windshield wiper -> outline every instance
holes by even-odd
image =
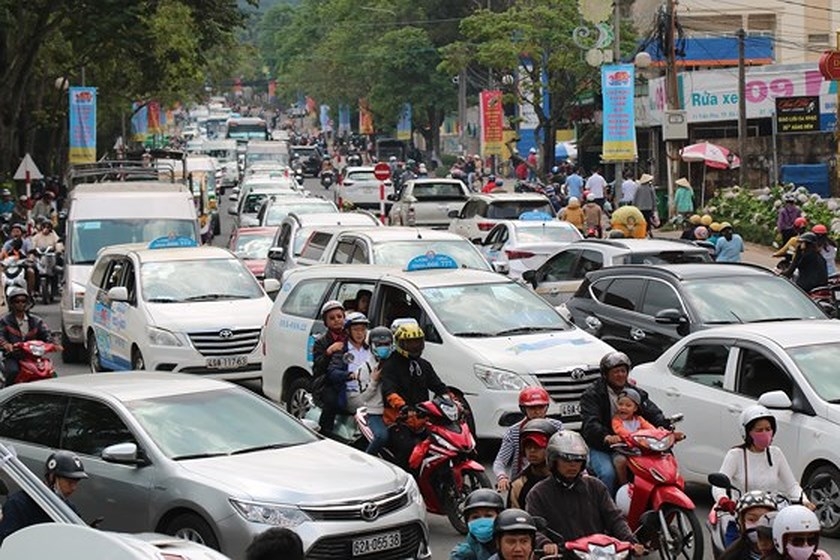
[[[286,443],[276,443],[272,444],[268,444],[264,445],[245,448],[234,451],[229,454],[231,455],[235,455],[265,450],[274,449],[279,449],[289,447],[296,444]]]
[[[226,456],[230,454],[223,452],[210,452],[208,453],[202,453],[188,454],[172,457],[172,460],[186,460],[204,458],[208,458],[222,456]]]
[[[473,338],[486,337],[490,337],[494,335],[492,333],[473,331],[466,331],[462,332],[458,332],[452,334],[455,336],[460,337],[469,337]]]
[[[212,293],[210,294],[205,294],[188,297],[183,300],[186,301],[205,301],[227,299],[238,299],[241,297],[236,295],[216,293]]]
[[[750,323],[760,323],[773,322],[786,321],[801,320],[805,320],[801,317],[779,317],[775,318],[769,318],[747,321]]]
[[[500,336],[531,333],[540,332],[552,331],[565,330],[558,327],[548,327],[530,326],[525,327],[520,327],[503,330],[496,333],[495,336]]]
[[[180,301],[175,298],[166,296],[155,297],[147,298],[147,301],[151,303],[172,303]]]

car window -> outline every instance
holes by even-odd
[[[68,399],[63,396],[37,392],[19,395],[5,402],[0,409],[0,437],[10,439],[17,440],[52,448],[59,448],[61,428],[67,404]]]
[[[419,201],[433,201],[456,200],[463,200],[465,197],[463,190],[460,185],[451,183],[415,183],[412,194]]]
[[[315,279],[303,281],[297,284],[283,303],[281,309],[284,314],[313,319],[317,317],[326,291],[332,283],[332,279]]]
[[[80,454],[99,456],[104,448],[119,443],[136,443],[134,436],[112,408],[105,404],[94,400],[78,398],[71,398],[63,426],[61,448],[70,450]]]
[[[647,264],[651,265],[668,264],[693,263],[710,262],[711,258],[708,251],[696,252],[698,251],[661,251],[653,253],[630,253],[624,257],[624,264]]]
[[[493,228],[484,241],[484,245],[495,245],[498,241],[501,235],[501,233],[505,226],[500,225]]]
[[[645,282],[645,280],[636,278],[616,278],[609,286],[604,293],[601,300],[604,304],[631,311],[635,311],[639,310],[640,301]]]
[[[486,217],[492,219],[518,219],[521,214],[534,211],[548,214],[550,216],[554,216],[554,209],[548,201],[532,200],[509,200],[507,201],[495,201],[490,204]]]
[[[541,269],[543,276],[542,281],[551,282],[567,281],[573,278],[572,274],[573,268],[581,252],[580,250],[571,250],[561,252],[552,257]]]
[[[335,251],[330,261],[331,263],[346,264],[350,263],[356,246],[352,238],[338,241]]]
[[[375,177],[373,171],[355,171],[347,174],[346,180],[358,181],[362,181],[369,182],[378,181]]]
[[[840,403],[840,376],[836,375],[836,367],[840,360],[840,345],[819,343],[789,348],[787,351],[809,384],[823,400],[832,403]]]
[[[289,240],[292,232],[292,228],[290,224],[284,223],[280,229],[277,233],[277,237],[276,241],[273,241],[274,245],[272,245],[288,249]]]
[[[722,344],[696,344],[684,347],[677,355],[669,365],[670,371],[675,375],[710,387],[723,388],[727,362],[729,357],[730,347]]]
[[[478,206],[478,201],[468,201],[464,206],[461,211],[460,219],[468,219],[474,217],[476,214]]]
[[[360,240],[356,240],[355,245],[355,250],[349,263],[354,264],[370,264],[369,252],[367,246],[364,242]]]
[[[349,281],[342,281],[335,284],[332,289],[328,299],[341,301],[346,311],[359,311],[368,315],[371,311],[367,308],[360,309],[358,306],[358,298],[361,292],[367,292],[369,295],[373,293],[374,283],[355,280]]]
[[[134,263],[130,260],[126,260],[125,269],[122,280],[122,285],[127,288],[128,300],[132,305],[136,304],[136,277]]]
[[[784,391],[788,396],[792,396],[792,381],[785,371],[778,366],[776,362],[760,352],[747,348],[740,348],[736,380],[736,390],[739,394],[756,399],[763,393],[779,390]]]
[[[428,315],[420,304],[411,294],[396,286],[383,286],[381,290],[379,323],[389,327],[395,319],[412,318],[416,320],[424,332],[426,342],[437,343],[442,343],[441,337]]]
[[[96,265],[93,270],[91,274],[91,281],[93,285],[101,288],[105,277],[105,273],[113,260],[113,258],[102,258]]]
[[[105,280],[101,288],[106,292],[116,286],[121,286],[123,275],[127,263],[125,259],[119,258],[121,259],[115,259],[111,264],[105,275]]]
[[[643,314],[654,316],[659,312],[665,309],[675,309],[683,311],[681,302],[674,288],[667,283],[656,280],[649,280],[647,286],[640,310]]]
[[[296,255],[299,254],[303,258],[310,259],[315,261],[319,261],[326,247],[332,238],[334,234],[325,232],[315,232],[303,243],[302,248],[298,246],[299,235],[296,239],[295,250]]]
[[[584,250],[576,264],[573,274],[573,278],[578,279],[583,278],[589,272],[603,268],[603,257],[601,253],[591,250]]]
[[[248,214],[254,214],[258,212],[263,202],[267,198],[267,194],[257,193],[249,194],[244,201],[241,213]]]

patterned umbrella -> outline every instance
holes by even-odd
[[[688,162],[704,162],[706,166],[717,169],[734,169],[740,167],[740,159],[732,153],[731,157],[732,159],[730,163],[730,151],[723,147],[705,141],[684,147],[680,152],[682,160]]]

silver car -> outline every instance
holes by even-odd
[[[241,558],[253,537],[272,526],[292,527],[302,538],[308,558],[425,558],[430,555],[424,505],[415,481],[403,471],[376,458],[315,434],[269,401],[227,382],[169,373],[121,373],[71,376],[10,387],[0,394],[0,440],[13,446],[28,469],[40,471],[50,452],[63,447],[80,455],[90,476],[74,495],[73,501],[85,518],[103,517],[102,529],[125,532],[155,531],[178,536],[214,547],[232,558]]]

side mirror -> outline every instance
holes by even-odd
[[[268,259],[280,261],[285,260],[285,248],[281,247],[271,247],[268,252]]]
[[[537,277],[536,270],[527,270],[522,273],[521,277],[524,281],[529,283],[535,290],[537,286]]]
[[[416,197],[409,195],[405,197],[405,202],[410,203],[415,203],[418,201]]]
[[[263,286],[264,290],[268,293],[275,293],[279,291],[281,287],[280,283],[277,279],[273,278],[263,279]]]
[[[241,191],[241,187],[237,185],[232,188],[232,193],[236,195],[238,195]]]
[[[505,262],[493,261],[492,266],[493,270],[497,273],[505,275],[509,274],[510,270],[509,263]]]
[[[667,308],[669,309],[664,309],[656,313],[655,318],[655,322],[662,324],[676,324],[687,323],[687,317],[677,309],[673,308]]]
[[[237,207],[235,206],[229,206],[227,212],[230,215],[236,215],[238,214]]]
[[[780,390],[764,393],[758,398],[758,403],[769,409],[788,409],[792,407],[792,402],[785,392]]]
[[[228,200],[231,202],[238,202],[239,198],[237,193],[233,193],[228,196]]]
[[[122,286],[116,286],[109,289],[107,293],[107,296],[111,301],[126,302],[129,300],[127,287]]]
[[[386,199],[390,201],[395,202],[397,201],[397,198],[395,194],[388,194],[386,197]]]
[[[105,448],[101,453],[101,458],[105,461],[111,463],[131,465],[142,466],[148,464],[148,460],[142,457],[136,444],[127,442],[112,445]]]
[[[726,474],[720,473],[712,473],[708,475],[707,479],[710,485],[728,490],[732,490],[732,484],[730,478]]]
[[[460,213],[458,210],[450,210],[447,215],[449,218],[454,219],[458,218]]]

